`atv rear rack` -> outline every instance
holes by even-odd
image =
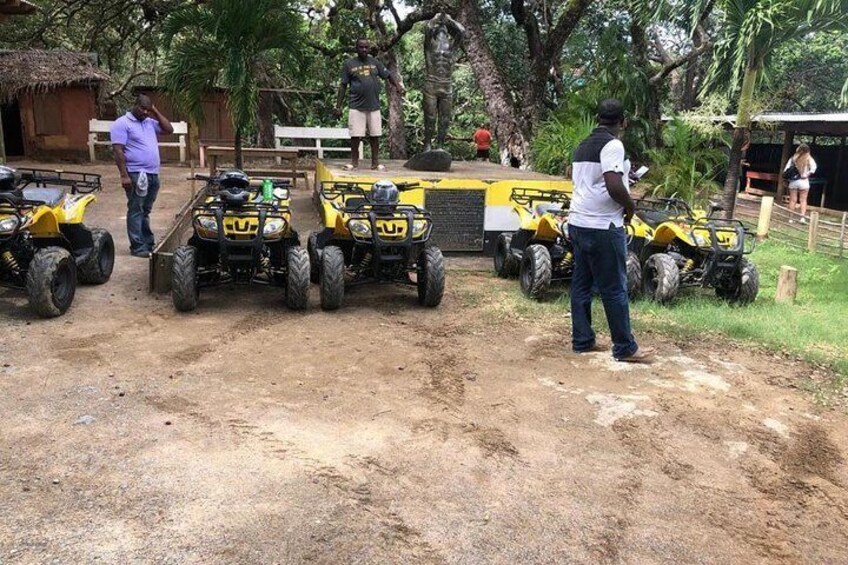
[[[97,174],[30,168],[20,168],[16,170],[21,174],[21,180],[18,188],[22,189],[30,185],[41,188],[52,186],[70,187],[72,194],[88,194],[102,190],[101,175]]]
[[[660,213],[667,219],[687,219],[694,222],[694,213],[689,205],[681,199],[675,198],[642,198],[638,199],[634,199],[636,212],[643,211]]]
[[[570,199],[565,192],[541,189],[516,187],[512,189],[510,199],[520,205],[525,206],[531,206],[535,203],[557,203],[563,205],[563,210],[566,210],[570,205]]]

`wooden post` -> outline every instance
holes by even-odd
[[[842,214],[840,231],[839,254],[840,257],[843,257],[845,245],[846,225],[848,222],[848,210]]]
[[[774,197],[768,196],[762,197],[757,229],[757,240],[763,240],[768,236],[774,201]]]
[[[792,155],[792,151],[794,139],[794,132],[790,130],[786,130],[784,134],[784,141],[778,173],[778,181],[776,198],[780,201],[785,192],[786,186],[785,180],[783,178],[783,170]]]
[[[810,218],[808,238],[808,251],[815,252],[817,244],[818,227],[819,219],[819,212],[815,211],[810,212]]]
[[[775,302],[785,302],[794,303],[797,291],[797,269],[783,265],[780,269],[775,298]]]

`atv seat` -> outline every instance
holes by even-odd
[[[637,210],[636,215],[638,218],[651,227],[655,228],[660,224],[668,220],[671,216],[667,213],[662,211],[652,210]]]
[[[49,206],[54,206],[60,202],[65,195],[65,191],[63,188],[55,187],[44,187],[42,188],[26,188],[22,190],[24,199],[34,201],[39,201]]]
[[[348,198],[345,202],[345,209],[351,211],[355,210],[361,206],[365,205],[369,202],[366,198],[360,197],[356,197],[354,198]]]
[[[562,211],[562,205],[559,203],[540,203],[535,207],[535,211],[537,216],[541,216],[546,213],[553,212],[558,212]]]

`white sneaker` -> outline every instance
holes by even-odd
[[[795,222],[795,220],[791,218],[789,220],[789,224],[794,224]]]
[[[807,222],[806,218],[801,218],[799,221],[800,224],[807,224]]]

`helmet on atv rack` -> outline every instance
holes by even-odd
[[[396,205],[399,201],[399,191],[396,185],[391,181],[387,179],[383,179],[376,182],[372,187],[370,197],[370,203],[377,205]]]
[[[234,169],[220,173],[218,179],[218,183],[220,187],[219,196],[226,202],[232,204],[242,204],[247,202],[250,197],[250,184],[249,177],[242,171]]]
[[[17,186],[20,179],[20,176],[16,170],[6,166],[0,166],[0,192],[13,192]]]

